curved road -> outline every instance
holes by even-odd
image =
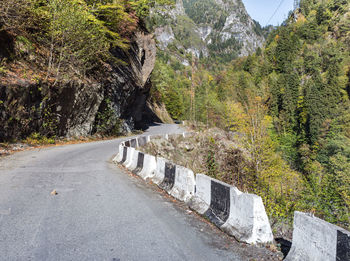
[[[187,209],[183,204],[176,202],[157,190],[155,186],[127,173],[111,163],[111,158],[116,154],[119,143],[124,139],[63,146],[20,152],[4,158],[0,159],[0,260],[108,260],[113,261],[122,260],[252,260],[258,257],[266,259],[270,254],[265,249],[239,244]],[[173,133],[182,131],[175,125],[160,125],[149,128],[147,134]],[[54,196],[49,193],[55,189],[59,193]]]

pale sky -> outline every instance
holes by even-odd
[[[279,25],[286,19],[289,12],[293,7],[294,0],[242,0],[249,14],[253,19],[257,21],[263,26],[267,25],[268,22],[280,4],[280,7],[269,23],[273,25]]]

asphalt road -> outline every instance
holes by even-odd
[[[265,257],[269,255],[265,249],[239,244],[190,211],[183,204],[174,202],[171,198],[158,191],[154,185],[148,184],[118,168],[110,161],[116,153],[121,139],[114,140],[63,146],[20,152],[0,159],[0,260],[108,260],[112,261],[137,260],[248,260],[258,257]],[[181,131],[177,125],[162,125],[151,127],[146,134],[174,133]],[[57,195],[50,194],[55,188]]]

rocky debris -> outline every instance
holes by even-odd
[[[20,151],[28,149],[33,148],[32,146],[24,143],[18,143],[10,144],[0,143],[0,157],[9,155],[14,152]]]
[[[220,169],[224,170],[231,150],[239,150],[240,153],[245,155],[245,153],[238,141],[234,139],[235,135],[234,133],[226,132],[218,128],[214,128],[197,133],[193,136],[184,138],[185,137],[177,137],[175,138],[171,136],[168,140],[162,139],[155,139],[148,143],[145,147],[141,148],[145,153],[169,159],[179,165],[184,166],[192,170],[196,173],[208,173],[207,165],[208,157],[210,157],[210,153],[216,152],[215,158],[218,170],[218,175],[220,175]],[[227,181],[231,184],[233,182]]]

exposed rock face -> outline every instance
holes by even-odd
[[[105,95],[105,99],[109,99],[117,117],[120,118],[125,119],[124,129],[128,131],[136,127],[140,127],[143,123],[143,118],[146,117],[145,112],[147,111],[145,107],[148,96],[151,86],[150,77],[154,67],[156,56],[156,44],[152,34],[146,34],[142,32],[138,32],[135,36],[135,39],[127,53],[126,53],[119,49],[116,49],[111,52],[117,57],[128,64],[125,66],[112,66],[110,76],[107,80],[104,87]]]
[[[176,4],[173,8],[169,7],[166,11],[153,10],[152,16],[157,18],[156,20],[161,22],[156,26],[155,33],[161,49],[165,50],[170,44],[174,44],[178,49],[185,49],[187,53],[192,52],[199,56],[217,55],[226,56],[232,58],[239,56],[246,56],[253,52],[259,47],[261,47],[264,41],[263,33],[259,29],[258,25],[248,14],[241,0],[177,0]]]
[[[72,136],[79,136],[91,133],[96,114],[100,104],[103,99],[103,90],[101,84],[94,83],[70,82],[52,87],[42,83],[37,83],[24,79],[18,78],[13,75],[10,80],[13,83],[5,82],[0,83],[0,98],[2,102],[0,105],[0,124],[2,127],[0,131],[0,141],[16,138],[23,138],[35,132],[45,135]]]
[[[169,25],[164,25],[166,26],[156,28],[155,30],[155,34],[159,43],[160,48],[163,49],[164,49],[171,43],[175,40],[175,37],[171,26]]]
[[[106,79],[95,80],[83,79],[73,79],[55,84],[48,82],[44,83],[34,79],[32,75],[19,75],[14,71],[10,71],[4,75],[0,75],[0,142],[16,138],[23,138],[35,132],[45,135],[72,136],[82,136],[90,134],[96,131],[96,116],[108,107],[110,113],[117,118],[124,119],[124,130],[130,130],[143,125],[144,121],[152,118],[151,111],[146,106],[146,101],[151,87],[150,76],[155,63],[156,47],[153,35],[141,31],[136,33],[128,51],[118,49],[112,50],[113,55],[122,62],[106,64]],[[10,51],[14,48],[12,38],[6,35],[6,51],[0,52],[0,56],[8,56]],[[104,128],[113,128],[113,126],[108,126]],[[107,124],[114,125],[112,121]]]
[[[63,136],[84,136],[88,134],[91,134],[96,114],[103,99],[103,93],[102,84],[98,83],[81,84],[73,83],[71,85],[67,85],[62,88],[59,88],[52,92],[49,100],[50,104],[50,108],[52,108],[52,113],[56,114],[57,121],[58,135]]]

